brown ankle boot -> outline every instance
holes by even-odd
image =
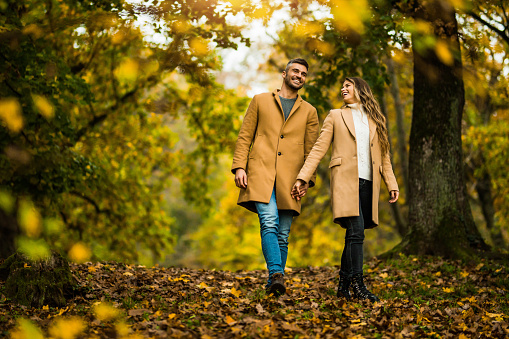
[[[286,289],[284,283],[284,276],[280,273],[274,273],[271,277],[271,283],[270,285],[267,289],[267,294],[272,294],[277,297],[278,297],[286,292]]]

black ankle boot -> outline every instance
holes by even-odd
[[[339,275],[339,282],[337,292],[337,296],[338,298],[343,297],[348,300],[351,299],[351,295],[349,289],[351,284],[351,280],[349,276],[340,272]]]
[[[366,299],[372,302],[376,302],[381,300],[380,299],[367,289],[368,288],[364,285],[363,278],[363,274],[357,274],[352,276],[352,286],[354,297],[358,299]]]

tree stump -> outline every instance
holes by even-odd
[[[33,261],[29,259],[21,253],[16,252],[7,259],[0,267],[0,280],[6,280],[5,289],[5,295],[13,301],[26,306],[40,308],[45,305],[60,307],[66,306],[66,296],[71,295],[78,285],[70,270],[67,260],[59,254],[54,251],[48,259],[37,261]]]

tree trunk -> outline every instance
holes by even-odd
[[[473,248],[487,248],[475,225],[467,197],[464,175],[461,141],[461,123],[465,97],[462,76],[462,67],[457,23],[454,10],[446,1],[433,0],[426,2],[417,2],[412,15],[416,18],[428,22],[433,29],[433,33],[439,42],[447,45],[447,49],[453,54],[455,59],[448,61],[448,54],[441,49],[439,55],[425,44],[423,37],[416,33],[412,34],[412,47],[414,59],[414,101],[410,140],[409,165],[409,224],[410,232],[396,249],[411,254],[428,255],[438,255],[450,258],[466,258],[473,255]]]
[[[0,207],[0,259],[5,259],[7,258],[16,251],[16,239],[19,234],[19,228],[16,219],[16,217],[4,211]]]
[[[6,280],[5,285],[5,295],[14,301],[22,305],[40,308],[46,305],[61,307],[66,306],[66,297],[69,296],[77,289],[78,285],[70,270],[67,260],[55,252],[48,259],[37,261],[32,261],[17,251],[7,259],[0,267],[0,280]]]

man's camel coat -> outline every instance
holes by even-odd
[[[301,208],[300,202],[292,198],[290,194],[298,173],[317,138],[319,133],[319,123],[316,109],[299,95],[286,121],[285,120],[279,96],[279,89],[271,93],[265,93],[254,96],[247,110],[240,130],[233,157],[232,172],[240,168],[246,170],[248,183],[246,189],[240,189],[238,204],[256,213],[254,202],[268,203],[274,187],[276,188],[276,200],[278,209],[285,210],[293,210],[296,215],[300,214]],[[310,186],[314,185],[316,173],[311,173],[308,179]]]
[[[354,123],[351,108],[331,110],[325,120],[318,139],[307,158],[305,164],[299,173],[297,178],[307,182],[311,179],[319,163],[332,144],[331,160],[329,166],[331,170],[331,196],[334,222],[339,223],[338,218],[354,216],[359,216],[359,181],[356,136]],[[375,122],[369,118],[369,135],[373,186],[372,203],[372,225],[365,225],[365,228],[371,228],[378,225],[378,204],[381,179],[383,179],[389,191],[398,190],[398,185],[395,178],[390,160],[390,155],[386,154],[382,159],[381,149]]]

